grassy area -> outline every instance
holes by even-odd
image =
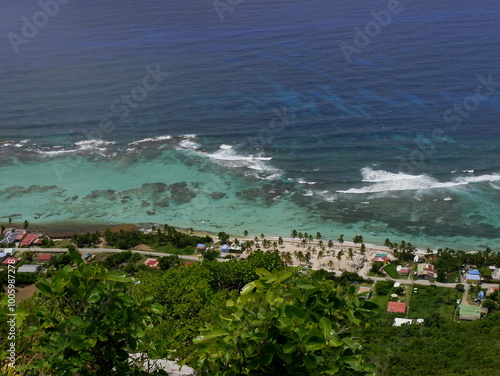
[[[165,246],[160,246],[156,244],[149,244],[149,246],[157,252],[159,252],[178,255],[193,255],[194,253],[194,247],[191,246],[180,249],[170,244],[164,245]]]
[[[70,244],[71,246],[71,240],[69,239],[62,239],[64,240],[56,241],[55,241],[53,245],[46,247],[42,247],[45,248],[49,249],[52,248],[67,248]]]
[[[384,269],[387,274],[392,278],[396,279],[405,278],[405,277],[400,276],[398,272],[396,271],[397,265],[393,263],[386,265]]]
[[[412,292],[408,318],[420,318],[427,319],[438,314],[442,317],[448,320],[451,320],[456,304],[456,299],[460,299],[463,295],[456,290],[448,288],[429,286],[415,286],[417,289],[417,293]]]
[[[388,303],[389,302],[390,294],[384,295],[378,295],[374,293],[373,293],[371,298],[369,300],[378,305],[380,308],[379,314],[382,314],[386,312]]]
[[[458,270],[455,271],[447,274],[446,277],[445,283],[459,283],[460,279],[460,274]]]

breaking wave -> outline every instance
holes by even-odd
[[[476,176],[459,176],[448,182],[441,182],[434,178],[428,175],[410,175],[402,173],[393,173],[381,170],[374,170],[370,168],[362,168],[361,173],[363,178],[362,181],[366,183],[374,183],[361,188],[352,188],[348,190],[339,190],[338,193],[355,194],[375,193],[396,191],[417,190],[426,190],[433,189],[448,188],[467,185],[472,183],[489,182],[495,182],[500,181],[500,173],[491,174]]]

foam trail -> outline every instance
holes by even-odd
[[[500,181],[500,173],[491,174],[487,175],[475,176],[458,177],[448,182],[441,182],[431,176],[425,175],[409,175],[402,173],[393,173],[381,170],[374,170],[370,168],[363,168],[361,171],[363,178],[363,182],[374,183],[363,188],[352,188],[348,190],[340,190],[339,193],[356,194],[376,193],[396,191],[417,190],[424,190],[446,188],[450,188],[460,186],[464,186],[472,183],[489,182],[493,182]]]

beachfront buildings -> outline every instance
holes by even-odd
[[[417,275],[419,279],[426,279],[437,278],[437,274],[435,270],[435,266],[432,264],[427,263],[423,263],[418,265],[417,270]]]

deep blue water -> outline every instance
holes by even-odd
[[[187,1],[72,1],[62,6],[16,53],[8,36],[12,32],[22,37],[23,17],[31,20],[41,6],[36,1],[4,0],[0,6],[0,139],[15,141],[30,139],[21,147],[4,146],[1,161],[6,165],[47,160],[43,154],[31,153],[27,148],[67,146],[83,140],[102,139],[115,142],[106,158],[122,154],[128,143],[154,136],[196,134],[197,153],[212,158],[222,144],[231,145],[233,162],[217,172],[221,175],[244,169],[258,171],[261,178],[281,172],[277,180],[295,183],[294,196],[287,199],[314,215],[310,225],[340,227],[371,223],[362,229],[418,238],[459,236],[481,239],[480,244],[492,245],[500,236],[500,162],[500,4],[496,1],[401,1],[385,25],[373,30],[374,13],[386,12],[392,1],[263,1],[243,0],[239,2]],[[147,74],[148,65],[170,73],[124,116],[122,95],[131,95]],[[373,35],[364,48],[355,47],[356,29],[363,30],[371,21]],[[266,166],[237,165],[239,156],[259,155]],[[347,59],[341,48],[347,44],[356,49]],[[226,4],[228,8],[220,18],[214,4]],[[2,188],[22,184],[14,180],[2,182]],[[112,125],[100,129],[103,120]],[[50,158],[67,158],[66,153]],[[251,206],[262,203],[241,201]],[[475,96],[477,86],[483,97]],[[120,101],[113,111],[111,103]]]

